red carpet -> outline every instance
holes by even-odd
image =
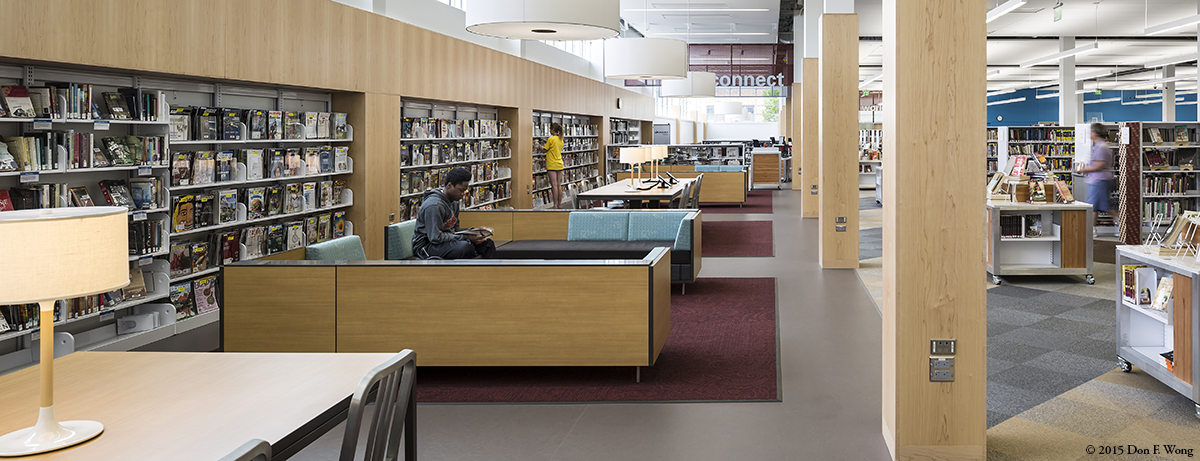
[[[768,257],[773,256],[773,234],[771,221],[703,221],[702,226],[702,257]]]
[[[634,367],[520,367],[512,368],[422,367],[417,374],[417,401],[422,402],[560,402],[684,401],[750,401],[777,400],[777,343],[775,278],[702,278],[687,288],[687,295],[672,295],[672,331],[655,365],[641,368],[641,383],[636,383]]]
[[[773,214],[773,204],[772,191],[762,190],[753,190],[747,192],[747,201],[739,207],[737,203],[702,203],[701,210],[706,213],[750,213]]]

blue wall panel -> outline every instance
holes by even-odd
[[[1024,97],[1026,101],[988,106],[988,126],[1029,126],[1044,122],[1058,122],[1058,98],[1036,99],[1036,90],[1021,90],[1013,93],[997,95],[988,97],[988,102],[1000,101]],[[1119,101],[1106,102],[1084,105],[1083,119],[1090,121],[1093,117],[1100,118],[1103,122],[1113,123],[1121,121],[1160,121],[1162,117],[1162,103],[1130,105],[1124,105]],[[1152,92],[1118,91],[1106,91],[1102,95],[1086,94],[1084,100],[1104,99],[1119,97],[1126,102],[1136,101],[1144,98],[1135,98],[1135,94],[1156,93]],[[1197,121],[1197,105],[1176,105],[1176,121]],[[1196,94],[1183,96],[1186,101],[1196,101]],[[1003,121],[996,118],[1003,117]]]

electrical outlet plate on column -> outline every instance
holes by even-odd
[[[955,351],[956,341],[953,339],[930,339],[930,354],[935,355],[954,355]]]
[[[930,382],[954,382],[954,357],[929,357]]]

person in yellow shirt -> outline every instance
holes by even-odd
[[[542,150],[546,155],[546,166],[547,174],[550,185],[550,193],[553,204],[553,208],[557,209],[561,207],[562,197],[561,186],[562,172],[564,165],[562,156],[563,146],[563,131],[562,126],[558,123],[552,123],[550,130],[552,136],[548,138]]]

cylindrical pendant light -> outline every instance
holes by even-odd
[[[605,42],[605,74],[607,78],[616,79],[645,80],[661,80],[682,79],[686,77],[688,72],[687,53],[687,43],[681,40],[652,38],[624,38]]]
[[[477,34],[502,38],[533,40],[594,40],[611,38],[620,34],[620,19],[619,0],[598,0],[576,1],[550,0],[465,0],[466,30]]]
[[[716,97],[716,74],[709,72],[695,72],[689,71],[686,78],[681,80],[670,80],[662,82],[661,91],[661,97]]]
[[[742,104],[737,101],[720,101],[715,104],[714,111],[715,114],[742,114]]]

